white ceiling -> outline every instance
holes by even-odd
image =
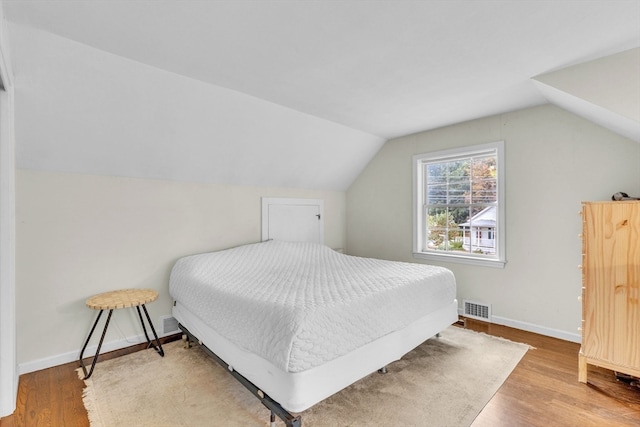
[[[389,138],[547,102],[530,79],[539,74],[640,46],[640,0],[538,1],[258,1],[66,1],[3,1],[6,18],[13,22],[41,29],[133,60],[262,99],[380,137]]]

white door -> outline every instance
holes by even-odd
[[[262,198],[262,241],[272,239],[297,242],[309,242],[324,243],[323,210],[323,201],[315,199],[296,199]]]

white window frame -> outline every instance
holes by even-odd
[[[476,145],[441,151],[418,154],[413,156],[413,257],[421,259],[452,262],[499,268],[504,268],[506,261],[506,248],[505,193],[504,141],[497,141],[491,143]],[[496,231],[497,235],[495,255],[491,256],[483,255],[482,256],[454,251],[447,251],[425,250],[424,240],[426,239],[425,220],[425,213],[424,164],[440,161],[447,161],[489,153],[495,153],[497,157],[497,194]]]

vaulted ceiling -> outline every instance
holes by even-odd
[[[80,1],[26,1],[2,0],[6,18],[12,23],[45,31],[115,55],[215,86],[233,91],[361,132],[378,141],[481,117],[542,104],[551,97],[531,78],[640,46],[640,0],[472,1],[129,1],[104,0]]]
[[[640,43],[640,6],[638,1],[593,0],[587,1],[164,1],[56,1],[7,1],[5,7],[8,20],[30,25],[143,63],[237,91],[386,138],[543,103],[545,99],[530,81],[530,77],[634,47]]]

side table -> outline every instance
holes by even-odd
[[[154,301],[159,297],[157,291],[149,289],[124,289],[103,293],[89,298],[86,302],[86,306],[95,310],[100,310],[81,351],[79,360],[85,375],[84,380],[88,379],[92,374],[95,367],[106,332],[114,309],[133,307],[137,309],[138,315],[149,347],[153,347],[163,358],[164,353],[157,335],[146,308],[145,304]],[[104,310],[109,310],[108,316],[105,324],[104,329],[89,371],[88,372],[83,361],[83,355],[93,333],[101,317]],[[141,312],[140,307],[142,307],[154,336],[156,345],[149,338]]]

